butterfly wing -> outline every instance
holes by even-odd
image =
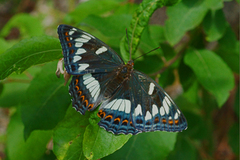
[[[132,103],[131,107],[132,113],[131,111],[132,120],[133,124],[137,130],[144,132],[154,131],[158,130],[162,131],[177,132],[187,129],[187,123],[186,119],[183,114],[178,107],[166,92],[153,80],[149,77],[142,73],[138,71],[134,71],[129,82],[129,85],[132,90],[131,93],[131,99]]]
[[[137,134],[141,132],[147,132],[161,130],[159,131],[179,132],[187,128],[187,122],[184,116],[180,110],[177,106],[164,90],[154,81],[149,77],[142,73],[138,71],[134,71],[131,75],[130,79],[125,81],[124,82],[110,99],[106,101],[101,105],[98,115],[102,118],[99,124],[101,127],[115,134]]]
[[[58,25],[58,33],[63,52],[64,60],[64,64],[66,69],[69,74],[76,75],[80,75],[88,73],[103,72],[110,72],[119,67],[119,66],[124,64],[123,60],[119,57],[117,53],[104,43],[100,40],[86,32],[74,27],[66,25]]]

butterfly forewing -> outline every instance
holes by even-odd
[[[64,64],[66,69],[69,74],[76,75],[98,72],[110,72],[115,69],[120,65],[124,64],[121,58],[109,47],[104,43],[95,37],[79,29],[66,25],[59,25],[58,30],[59,37],[61,44],[63,52],[64,60]]]

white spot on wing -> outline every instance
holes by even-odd
[[[154,91],[154,87],[155,87],[154,83],[150,83],[149,87],[149,91],[148,94],[151,95],[152,95],[153,91]]]
[[[89,68],[89,64],[79,64],[79,66],[78,71],[82,71],[86,69],[88,66]]]
[[[80,55],[86,52],[86,50],[82,48],[79,48],[75,54]]]
[[[165,115],[165,112],[163,107],[160,107],[160,115],[163,116]]]
[[[154,103],[152,106],[152,113],[153,117],[158,114],[158,109],[156,105]]]
[[[121,106],[119,105],[124,105],[122,103],[122,99],[118,99],[114,105],[113,105],[112,109],[115,110],[119,110],[117,109]]]
[[[78,42],[85,43],[89,41],[89,39],[83,38],[76,38],[75,41]]]
[[[77,42],[75,43],[75,47],[82,47],[83,43]]]
[[[130,113],[131,105],[131,101],[129,100],[124,100],[125,102],[125,106],[126,104],[125,109],[125,113]]]
[[[105,46],[102,46],[102,47],[98,49],[95,53],[98,54],[100,54],[108,50],[107,49]]]
[[[145,121],[152,119],[152,116],[149,111],[146,112]]]
[[[73,59],[73,63],[74,63],[82,59],[82,57],[80,56],[74,56]]]
[[[75,32],[72,30],[71,30],[69,31],[69,35],[71,35]]]
[[[94,39],[95,39],[95,37],[86,32],[82,32],[85,34]]]
[[[140,104],[138,104],[137,107],[136,107],[134,112],[135,116],[142,115],[142,109]]]
[[[177,111],[174,116],[174,119],[178,119],[178,116],[179,118]]]
[[[92,38],[86,35],[82,35],[81,37],[88,40],[88,41]]]
[[[163,106],[165,110],[166,113],[169,114],[169,105],[168,105],[167,101],[169,101],[166,95],[163,100]]]
[[[91,94],[91,95],[94,99],[94,101],[97,100],[98,97],[100,93],[100,85],[98,81],[91,75],[93,74],[88,73],[90,74],[87,74],[83,75],[83,84],[87,86],[86,87],[89,91]],[[83,65],[82,63],[81,65]]]
[[[77,31],[77,29],[75,28],[73,28],[70,30]]]

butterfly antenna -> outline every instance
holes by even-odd
[[[133,60],[134,61],[139,58],[147,54],[156,50],[160,48],[160,46],[154,49],[149,51],[150,52],[145,53]]]
[[[128,43],[128,45],[130,56],[130,61],[131,59],[131,55],[132,57],[131,50],[129,40],[129,39],[127,31],[127,27],[126,29],[126,35]]]

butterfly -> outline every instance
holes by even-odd
[[[72,79],[69,86],[69,92],[72,98],[72,106],[79,112],[84,115],[87,110],[92,111],[100,105],[99,110],[97,114],[101,119],[98,124],[101,127],[114,134],[132,134],[134,135],[142,132],[159,131],[180,132],[187,129],[187,121],[183,114],[167,93],[153,80],[142,72],[133,69],[134,64],[133,60],[129,60],[127,64],[125,64],[121,57],[112,49],[102,41],[90,34],[77,28],[66,25],[59,25],[57,30],[62,48],[64,60],[64,66],[68,74],[72,75]]]

